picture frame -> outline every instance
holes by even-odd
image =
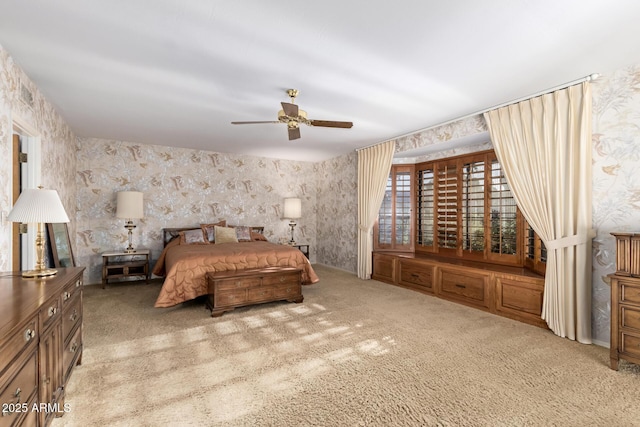
[[[75,263],[67,225],[66,223],[46,223],[47,227],[48,239],[53,266],[57,268],[75,267]]]

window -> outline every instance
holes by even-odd
[[[444,252],[448,250],[457,250],[458,242],[458,214],[459,210],[458,187],[459,181],[457,175],[457,166],[455,162],[453,163],[444,163],[438,164],[437,171],[436,204],[436,213],[437,221],[436,225],[437,233],[437,246]]]
[[[522,222],[521,217],[501,167],[496,158],[491,158],[490,219],[490,258],[494,259],[507,258],[512,255],[513,262],[517,262],[517,258],[519,254],[518,247],[518,225]]]
[[[418,223],[416,240],[418,245],[424,248],[433,248],[435,240],[434,231],[434,202],[435,198],[434,171],[433,167],[425,167],[417,173],[417,200],[418,216],[422,219]]]
[[[374,249],[407,250],[413,250],[412,232],[413,226],[413,165],[393,165],[388,179],[384,198],[380,209],[377,223],[374,227]]]
[[[544,275],[546,270],[546,265],[547,251],[544,244],[540,238],[528,224],[526,224],[525,239],[524,243],[525,253],[525,266],[540,274]]]
[[[484,161],[473,161],[462,165],[462,204],[461,209],[462,215],[461,219],[462,227],[462,247],[463,251],[483,253],[485,246],[484,220],[485,212],[484,202],[485,186],[485,165]]]
[[[502,169],[493,150],[412,165],[394,165],[388,180],[385,196],[374,231],[374,249],[409,251],[516,266],[525,266],[543,275],[546,267],[546,249],[542,241],[527,224],[517,206]]]
[[[418,184],[417,198],[418,214],[416,220],[416,251],[515,265],[522,265],[519,235],[522,219],[501,168],[494,153],[490,151],[415,165]]]

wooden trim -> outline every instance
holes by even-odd
[[[21,168],[19,160],[20,148],[20,136],[16,134],[13,134],[12,145],[12,206],[16,203],[21,191]],[[12,259],[11,263],[13,271],[21,271],[21,237],[19,233],[19,229],[20,223],[14,222],[12,225]]]

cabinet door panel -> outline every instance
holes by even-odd
[[[441,271],[441,281],[440,285],[441,294],[446,297],[451,297],[471,304],[489,308],[489,302],[485,296],[487,292],[487,284],[488,276],[464,271],[447,270],[443,268]]]
[[[409,261],[400,260],[399,265],[399,283],[411,287],[421,290],[425,290],[433,293],[433,267],[429,265],[425,265],[424,263],[417,263]]]

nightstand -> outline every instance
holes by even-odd
[[[300,244],[298,243],[290,245],[299,249],[309,260],[309,251],[310,245],[308,244]]]
[[[150,250],[143,249],[130,253],[118,251],[106,252],[102,254],[103,259],[102,278],[102,287],[104,289],[109,279],[113,279],[136,276],[144,276],[147,284],[150,278]]]

